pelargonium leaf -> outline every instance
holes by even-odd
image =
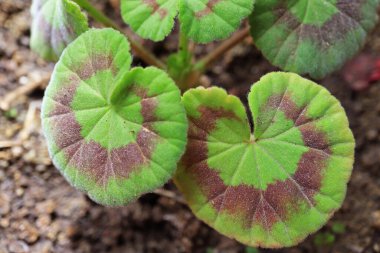
[[[121,0],[122,16],[125,22],[130,25],[133,30],[143,38],[159,41],[163,40],[170,32],[173,28],[174,24],[174,19],[179,11],[179,19],[181,23],[181,30],[191,39],[196,42],[205,43],[220,39],[224,39],[237,29],[242,19],[248,16],[252,11],[255,0]]]
[[[324,88],[295,74],[289,73],[272,73],[267,75],[254,85],[249,95],[249,107],[253,114],[254,130],[252,135],[244,107],[237,97],[229,95],[220,88],[198,88],[187,91],[183,98],[189,121],[188,145],[175,176],[175,182],[185,197],[195,215],[220,232],[248,245],[274,248],[294,245],[325,224],[335,211],[340,207],[345,196],[347,183],[350,177],[354,158],[354,141],[345,112],[338,101]]]
[[[87,18],[81,11],[78,5],[70,0],[33,0],[31,11],[33,20],[32,23],[30,45],[33,51],[37,52],[40,56],[46,60],[53,61],[57,61],[59,57],[67,45],[73,41],[77,37],[84,32],[88,30],[88,25]]]
[[[176,17],[178,9],[177,5],[177,0],[121,0],[121,10],[122,16],[125,22],[129,24],[133,30],[142,37],[156,41],[161,41],[170,33],[173,28],[174,24],[174,18]]]
[[[45,3],[49,1],[50,0],[34,0],[32,1],[31,10],[31,14],[33,18],[34,18]]]
[[[273,64],[285,70],[309,75],[314,78],[321,78],[338,69],[362,47],[368,34],[378,21],[377,12],[380,0],[324,0],[316,1],[294,0],[258,0],[255,6],[255,10],[250,17],[251,32],[256,45]]]
[[[49,151],[55,165],[72,185],[86,192],[94,201],[106,205],[124,205],[139,196],[160,186],[170,179],[183,152],[186,144],[187,121],[179,90],[165,72],[156,68],[136,68],[129,70],[131,59],[129,44],[123,35],[112,29],[92,29],[80,36],[68,46],[57,63],[43,100],[42,114],[43,128],[47,140]]]
[[[241,21],[250,14],[252,13],[255,0],[180,0],[179,17],[181,24],[181,29],[193,40],[200,43],[207,43],[216,40],[224,39],[231,35],[239,26]]]

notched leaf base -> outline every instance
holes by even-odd
[[[272,248],[295,245],[311,233],[319,229],[340,206],[345,196],[346,185],[351,173],[354,150],[354,141],[343,109],[335,98],[325,89],[294,74],[284,73],[273,73],[262,78],[252,89],[249,95],[249,103],[253,116],[255,129],[252,137],[245,110],[238,98],[228,95],[219,88],[204,89],[200,88],[186,92],[183,99],[190,123],[187,150],[181,161],[175,177],[175,182],[183,193],[195,215],[222,233],[249,245]]]

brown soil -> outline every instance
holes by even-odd
[[[29,50],[30,22],[29,1],[19,0],[0,0],[0,105],[1,109],[0,114],[0,253],[13,252],[174,252],[252,252],[249,249],[233,240],[226,238],[196,219],[186,206],[179,201],[180,195],[172,184],[168,183],[165,188],[169,193],[173,192],[175,197],[168,198],[158,194],[147,194],[131,205],[121,208],[108,208],[97,205],[69,185],[51,164],[41,132],[39,117],[43,88],[35,89],[29,96],[19,95],[6,104],[4,98],[18,88],[38,82],[42,88],[46,85],[46,79],[54,65],[45,63]],[[260,252],[281,252],[292,253],[305,252],[380,253],[380,82],[361,92],[352,91],[349,84],[344,81],[340,71],[321,81],[342,103],[347,111],[357,142],[356,163],[344,205],[324,228],[296,247],[279,250],[260,250]],[[244,100],[251,84],[259,79],[263,74],[275,70],[248,41],[226,54],[207,74],[203,81],[224,87],[231,93],[239,96]],[[175,49],[176,37],[172,35],[166,42],[155,45],[146,42],[146,46],[163,56]],[[369,54],[380,54],[380,27],[372,35],[365,49]],[[198,54],[210,50],[213,45],[200,47]],[[331,243],[321,241],[325,236],[336,237]],[[114,13],[107,4],[108,13]],[[344,227],[343,231],[339,231],[336,227]],[[138,58],[134,64],[141,64]]]

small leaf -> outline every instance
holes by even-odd
[[[55,165],[72,185],[86,192],[94,201],[106,205],[124,205],[142,194],[163,185],[173,174],[177,162],[183,153],[186,144],[187,122],[185,111],[181,103],[180,91],[166,73],[156,68],[135,68],[130,71],[131,58],[129,44],[123,35],[111,29],[93,30],[83,34],[67,47],[56,66],[51,80],[44,96],[42,112],[43,128],[48,144],[49,151]]]
[[[16,108],[12,108],[4,112],[4,116],[8,119],[10,120],[15,119],[17,118],[18,114],[18,112]]]
[[[252,13],[255,0],[181,0],[180,3],[179,14],[179,18],[181,22],[181,28],[188,36],[190,38],[196,42],[202,43],[206,43],[227,38],[229,36],[238,28],[242,20]]]
[[[374,27],[377,22],[377,11],[379,4],[379,0],[340,0],[336,1],[326,0],[313,1],[297,0],[258,0],[250,19],[251,31],[256,45],[269,60],[273,64],[285,70],[309,75],[314,78],[321,78],[343,66],[346,61],[356,54],[364,44],[367,35]]]
[[[174,25],[174,20],[179,10],[179,18],[181,25],[181,30],[191,39],[196,42],[205,43],[226,38],[237,29],[241,21],[249,15],[253,9],[254,0],[121,0],[122,16],[125,22],[131,26],[132,30],[144,38],[159,41],[163,40],[171,31]]]
[[[345,112],[337,100],[324,88],[295,74],[287,73],[273,73],[267,75],[254,85],[249,95],[249,106],[253,115],[254,133],[251,132],[244,106],[237,97],[228,95],[221,88],[200,88],[188,90],[182,98],[190,121],[187,150],[180,163],[175,176],[175,182],[185,197],[195,215],[220,232],[250,246],[272,248],[295,245],[325,224],[330,217],[341,205],[345,196],[347,182],[350,177],[354,156],[354,141]]]
[[[87,18],[81,11],[77,4],[69,0],[33,0],[31,10],[33,21],[31,31],[31,40],[30,45],[33,51],[37,52],[40,56],[46,60],[53,61],[57,61],[62,52],[68,44],[72,42],[79,35],[88,30],[88,25]]]
[[[331,230],[336,234],[344,234],[346,231],[346,227],[344,223],[338,222],[334,222],[332,225]]]
[[[121,0],[121,10],[122,16],[125,22],[131,26],[132,30],[141,36],[141,37],[155,41],[161,41],[170,33],[173,28],[174,24],[174,18],[176,17],[178,10],[178,0]]]
[[[32,0],[31,10],[31,14],[33,18],[34,18],[42,7],[46,2],[51,1],[49,0]]]
[[[316,234],[314,240],[314,244],[319,247],[326,246],[332,246],[334,244],[336,237],[335,239],[335,235],[329,232],[322,232],[324,233],[320,233]]]
[[[257,248],[247,247],[246,246],[245,253],[260,253],[260,252]]]

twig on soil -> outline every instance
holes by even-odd
[[[187,205],[186,204],[185,200],[181,197],[178,196],[173,192],[163,189],[157,189],[152,193],[159,195],[173,200],[181,204]]]
[[[15,140],[10,140],[0,141],[0,149],[7,148],[11,148],[17,146],[21,146],[23,144],[22,140],[17,139]]]
[[[7,94],[4,98],[0,99],[0,108],[4,111],[6,111],[10,109],[11,105],[14,101],[17,101],[17,98],[20,96],[26,95],[30,93],[42,85],[47,83],[49,80],[51,75],[49,74],[45,74],[47,75],[43,75],[40,79],[32,81],[26,84],[19,87]]]
[[[35,122],[36,122],[36,113],[41,107],[41,101],[31,101],[24,122],[23,128],[20,132],[18,136],[18,140],[19,138],[22,142],[28,139],[31,133],[32,133],[34,129],[38,129],[39,127],[40,126],[36,126]]]
[[[36,113],[41,107],[41,101],[32,101],[29,106],[23,126],[22,130],[19,133],[17,137],[13,140],[8,140],[0,141],[0,149],[6,148],[10,148],[18,146],[23,146],[25,141],[28,139],[33,130],[39,128],[34,122],[36,122]]]

